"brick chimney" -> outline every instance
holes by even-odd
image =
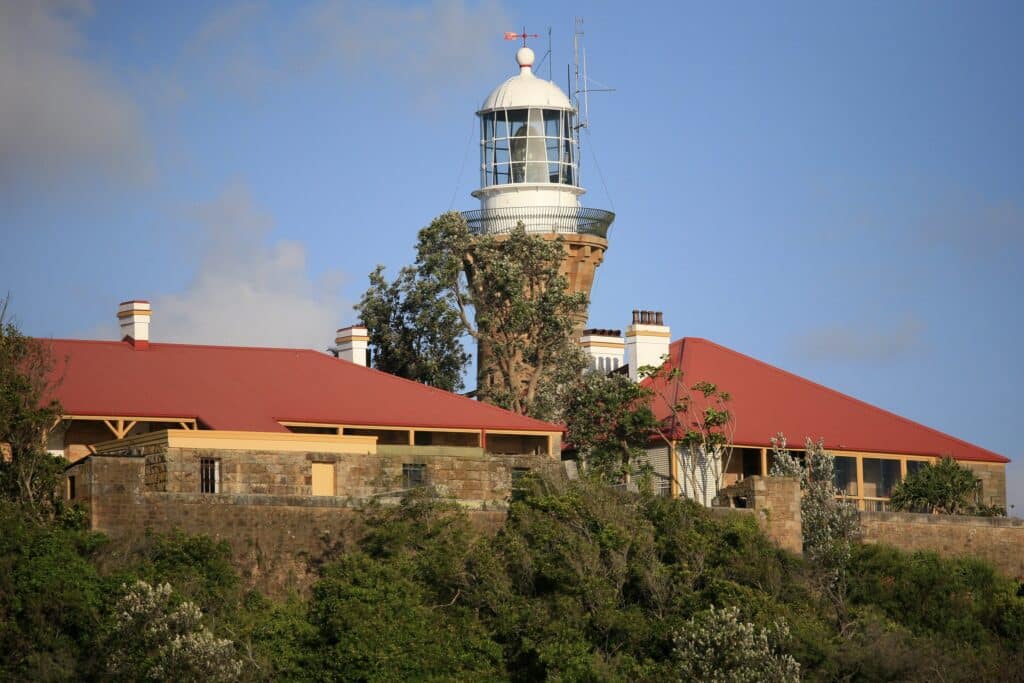
[[[368,366],[368,329],[361,325],[355,325],[337,330],[335,342],[336,346],[335,351],[339,358],[363,366]]]
[[[117,314],[119,321],[122,337],[122,341],[128,341],[137,349],[144,349],[149,347],[149,329],[152,310],[149,302],[144,300],[128,300],[120,303]]]
[[[639,381],[638,368],[645,366],[660,366],[663,362],[662,357],[668,354],[670,342],[670,328],[663,323],[663,314],[659,311],[633,310],[632,315],[632,324],[627,328],[625,342],[626,362],[629,368],[629,376],[634,381]]]

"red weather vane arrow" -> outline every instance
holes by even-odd
[[[523,33],[507,32],[504,33],[504,40],[515,40],[522,39],[524,48],[526,45],[526,38],[540,38],[539,34],[527,34],[524,26]]]

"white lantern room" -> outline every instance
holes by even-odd
[[[480,211],[463,212],[474,233],[500,234],[508,232],[521,222],[530,233],[585,233],[604,238],[614,216],[611,212],[581,208],[579,198],[585,191],[579,184],[578,143],[575,108],[564,92],[553,83],[533,74],[534,51],[522,46],[515,55],[520,72],[500,85],[486,98],[477,114],[480,120],[480,188],[472,193],[481,203]]]

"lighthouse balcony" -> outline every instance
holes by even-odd
[[[516,229],[517,225],[522,224],[526,232],[532,234],[581,234],[590,235],[606,239],[608,230],[615,218],[615,213],[605,210],[580,207],[535,206],[531,207],[508,207],[465,211],[461,213],[468,225],[470,233],[480,235],[497,235],[509,233]]]

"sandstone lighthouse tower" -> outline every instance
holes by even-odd
[[[586,192],[580,185],[577,110],[569,98],[557,85],[533,74],[534,53],[524,42],[516,54],[518,72],[491,92],[477,113],[480,120],[480,187],[472,193],[480,202],[480,209],[463,213],[472,234],[507,235],[521,222],[528,233],[563,241],[566,253],[560,268],[572,291],[590,295],[596,269],[601,264],[607,245],[607,232],[615,216],[610,211],[581,207],[580,198]],[[577,338],[586,323],[585,313],[575,323]],[[482,367],[487,361],[487,349],[479,349],[478,361]]]

